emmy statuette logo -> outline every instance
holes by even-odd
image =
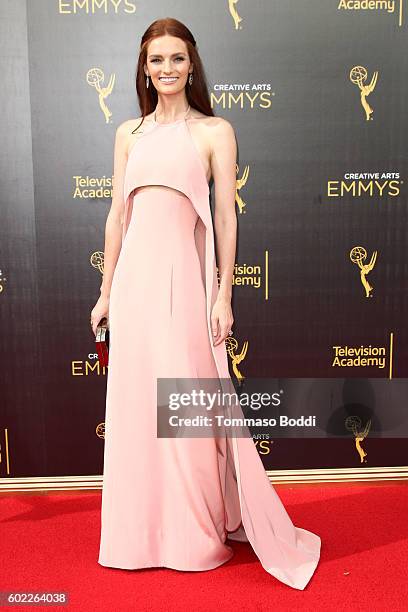
[[[0,429],[0,477],[5,473],[6,475],[10,475],[10,456],[9,443],[8,428],[3,428],[5,429]]]
[[[352,432],[354,436],[356,449],[359,455],[361,464],[368,461],[364,458],[368,455],[361,446],[361,442],[368,436],[369,431],[371,427],[371,418],[367,423],[364,429],[362,429],[362,424],[361,420],[359,416],[348,416],[345,422],[345,426],[347,430]]]
[[[234,24],[235,30],[242,29],[241,20],[242,22],[242,17],[240,17],[238,13],[235,5],[237,4],[239,0],[228,0],[228,8],[233,20]]]
[[[98,424],[95,430],[96,436],[102,439],[105,439],[105,422],[102,422]]]
[[[360,100],[366,115],[366,120],[372,120],[371,114],[372,116],[373,110],[367,100],[367,96],[374,90],[377,82],[379,72],[375,71],[369,84],[364,84],[367,79],[368,75],[366,67],[360,66],[355,66],[350,70],[349,77],[352,83],[358,86],[360,90]]]
[[[2,272],[1,268],[0,270],[0,293],[2,293],[4,289],[4,283],[7,279]]]
[[[365,290],[365,298],[372,297],[371,293],[373,290],[373,288],[368,281],[366,277],[369,272],[374,268],[377,257],[377,251],[374,251],[371,257],[370,262],[365,264],[363,263],[367,258],[367,252],[365,248],[361,246],[356,246],[351,249],[349,254],[350,260],[360,268],[360,279],[363,286]]]
[[[247,353],[248,347],[248,341],[244,342],[242,349],[239,353],[237,352],[238,346],[238,341],[232,336],[228,336],[225,341],[227,352],[231,359],[232,367],[234,373],[237,379],[239,385],[241,385],[245,377],[239,370],[237,366],[245,359]]]
[[[108,108],[105,103],[105,98],[107,98],[112,92],[115,81],[115,75],[113,74],[110,76],[108,84],[106,87],[102,87],[102,83],[104,82],[105,78],[103,70],[99,68],[92,68],[87,71],[86,78],[87,83],[97,91],[98,95],[99,104],[104,115],[106,123],[109,123],[110,117],[112,116],[112,112]]]
[[[99,271],[102,275],[104,271],[104,252],[100,251],[93,252],[90,258],[90,262],[92,266],[93,267],[99,270]]]
[[[243,210],[245,208],[246,204],[240,195],[239,190],[246,185],[248,179],[249,173],[249,167],[250,166],[246,165],[241,178],[237,178],[236,183],[236,192],[235,199],[238,206],[239,213],[247,212]],[[236,173],[238,177],[239,168],[238,164],[236,164]]]

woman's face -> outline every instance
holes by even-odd
[[[180,38],[168,35],[153,39],[149,44],[147,50],[147,62],[145,66],[145,75],[150,75],[152,82],[158,93],[176,93],[184,89],[188,78],[193,66],[190,61],[185,42]],[[165,77],[175,77],[170,80],[166,80]]]

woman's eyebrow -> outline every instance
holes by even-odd
[[[162,57],[162,55],[158,54],[152,54],[148,56],[149,58],[158,57]],[[174,53],[170,56],[172,57],[178,55],[185,55],[185,53],[183,52],[176,52],[178,53]]]

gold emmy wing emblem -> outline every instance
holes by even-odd
[[[0,294],[4,289],[3,283],[7,280],[5,276],[3,276],[1,269],[0,272]]]
[[[360,279],[363,286],[365,290],[365,297],[372,297],[371,293],[373,288],[367,280],[366,276],[374,267],[377,257],[377,251],[374,251],[368,264],[363,264],[367,257],[367,252],[364,247],[360,246],[356,246],[351,249],[349,254],[351,261],[355,264],[360,268]]]
[[[104,439],[105,437],[105,422],[103,422],[98,424],[95,431],[96,431],[96,435],[100,438]]]
[[[231,359],[233,371],[237,379],[239,385],[241,385],[244,378],[246,378],[242,374],[238,369],[237,365],[241,363],[245,358],[247,353],[248,347],[248,341],[244,342],[241,352],[237,354],[238,344],[237,340],[231,336],[228,336],[225,341],[227,352]]]
[[[11,473],[10,468],[10,456],[8,436],[8,430],[6,427],[4,430],[0,430],[0,476],[4,471],[8,476]],[[1,440],[4,434],[4,442]]]
[[[99,270],[101,274],[103,274],[104,268],[104,253],[100,251],[93,252],[90,258],[90,262],[93,267]]]
[[[243,186],[245,186],[248,179],[249,173],[249,166],[247,165],[244,170],[241,178],[236,180],[236,192],[235,199],[238,206],[239,212],[241,215],[243,212],[243,210],[246,204],[240,196],[239,191]],[[236,166],[236,173],[238,176],[239,168],[238,163]]]
[[[373,112],[373,110],[368,103],[366,98],[374,89],[376,85],[378,77],[378,73],[376,70],[374,73],[370,83],[367,85],[362,84],[367,80],[368,74],[366,68],[362,66],[354,66],[351,70],[349,75],[351,82],[355,84],[359,87],[360,91],[360,100],[364,110],[366,114],[366,120],[372,119],[371,115]]]
[[[352,432],[354,436],[356,449],[360,457],[360,463],[368,461],[364,458],[368,455],[361,446],[361,442],[367,437],[371,426],[371,418],[367,423],[363,431],[361,428],[361,421],[360,417],[356,416],[348,416],[345,422],[345,425],[347,430]]]
[[[240,0],[228,0],[228,5],[229,11],[233,19],[235,28],[236,30],[241,29],[243,28],[240,24],[242,20],[243,19],[239,16],[235,6],[238,2]]]
[[[104,113],[106,123],[108,123],[112,113],[105,104],[105,100],[112,92],[115,80],[115,76],[114,74],[110,76],[108,85],[105,87],[101,86],[105,79],[103,71],[99,68],[92,68],[88,70],[86,76],[86,80],[89,85],[95,88],[98,94],[99,103],[103,113]]]

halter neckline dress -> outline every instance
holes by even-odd
[[[124,218],[121,249],[112,280],[109,311],[110,349],[106,394],[105,438],[99,562],[102,566],[127,569],[162,567],[188,571],[213,569],[228,561],[234,554],[226,539],[249,542],[265,570],[282,582],[296,589],[305,589],[319,562],[321,541],[316,534],[295,526],[270,482],[252,438],[157,438],[157,377],[217,378],[229,381],[232,389],[225,342],[213,347],[210,315],[218,291],[213,224],[209,202],[210,191],[204,168],[185,117],[170,123],[146,122],[129,151],[124,180]]]

